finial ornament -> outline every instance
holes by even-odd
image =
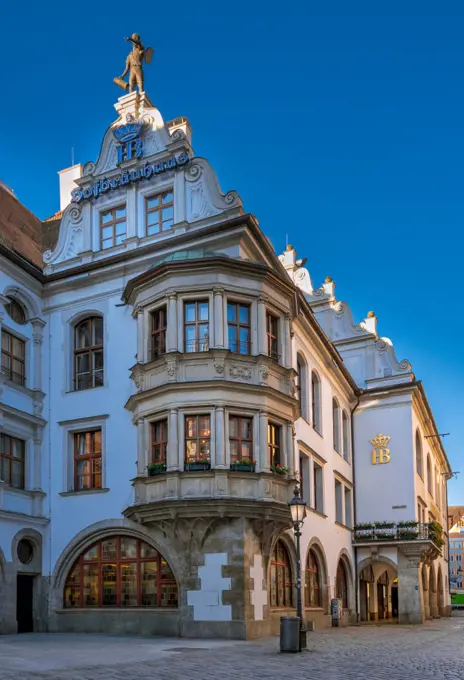
[[[132,44],[132,50],[127,57],[125,70],[119,78],[114,78],[114,83],[123,89],[132,92],[138,88],[139,93],[144,91],[144,84],[143,61],[149,64],[152,59],[154,51],[152,47],[144,48],[139,35],[134,32],[131,37],[124,38]],[[124,78],[129,72],[129,82],[125,82]]]

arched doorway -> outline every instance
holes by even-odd
[[[393,562],[385,558],[384,560],[375,560],[367,559],[359,562],[359,582],[360,616],[361,621],[384,621],[398,618],[398,590],[397,567]]]

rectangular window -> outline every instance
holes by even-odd
[[[314,461],[313,470],[313,486],[314,508],[318,512],[323,513],[324,510],[323,505],[323,467]]]
[[[341,482],[335,479],[335,492],[336,518],[336,522],[343,524],[343,501],[342,497],[343,489]]]
[[[1,357],[1,370],[8,380],[20,385],[25,385],[25,342],[4,330],[2,332]]]
[[[270,464],[272,466],[277,465],[281,463],[280,442],[280,426],[276,425],[272,423],[268,423],[268,452]]]
[[[101,429],[91,431],[74,433],[74,473],[75,483],[74,490],[77,491],[91,489],[98,489],[102,488],[102,442]]]
[[[200,415],[196,416],[185,416],[185,462],[190,463],[197,462],[210,462],[211,450],[211,427],[209,415]]]
[[[146,234],[147,236],[171,229],[174,223],[173,206],[173,191],[170,190],[145,199],[146,213]]]
[[[185,302],[184,307],[184,333],[185,353],[209,351],[209,305],[208,301],[196,301],[194,302]]]
[[[309,492],[310,486],[310,460],[306,454],[300,452],[299,457],[299,465],[300,495],[304,500],[309,507],[310,504],[310,496]]]
[[[253,422],[252,418],[246,418],[230,416],[229,421],[230,462],[232,463],[246,459],[253,460]]]
[[[228,347],[231,352],[242,354],[251,354],[250,319],[250,306],[245,304],[230,302],[227,305],[228,337]]]
[[[100,241],[101,249],[107,249],[120,244],[125,240],[127,231],[126,212],[126,206],[124,205],[100,213]]]
[[[352,493],[350,489],[345,487],[345,525],[350,528],[352,528]]]
[[[3,434],[0,434],[0,479],[13,488],[21,489],[25,489],[25,441]]]
[[[151,463],[166,463],[166,459],[168,439],[168,423],[166,419],[153,423],[152,424],[152,456]]]
[[[151,313],[152,323],[151,348],[151,359],[153,360],[166,353],[166,341],[167,319],[166,307],[162,307]]]
[[[274,316],[268,312],[266,318],[267,345],[268,351],[268,355],[275,360],[278,360],[278,318]]]

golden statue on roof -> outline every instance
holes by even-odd
[[[152,47],[144,48],[139,35],[134,32],[131,37],[124,38],[128,41],[132,43],[132,50],[127,57],[125,70],[119,78],[114,78],[114,83],[123,89],[131,92],[135,91],[137,86],[139,92],[144,91],[144,83],[143,62],[150,63],[152,59],[154,51]],[[123,79],[129,72],[129,81],[127,82]]]

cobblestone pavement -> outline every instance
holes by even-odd
[[[309,634],[309,651],[299,654],[279,654],[277,638],[254,642],[233,642],[159,638],[151,639],[74,635],[32,635],[0,637],[0,680],[36,679],[51,680],[203,680],[254,680],[291,677],[295,680],[428,680],[464,680],[464,617],[429,622],[419,628],[393,625],[363,626],[316,632]]]

